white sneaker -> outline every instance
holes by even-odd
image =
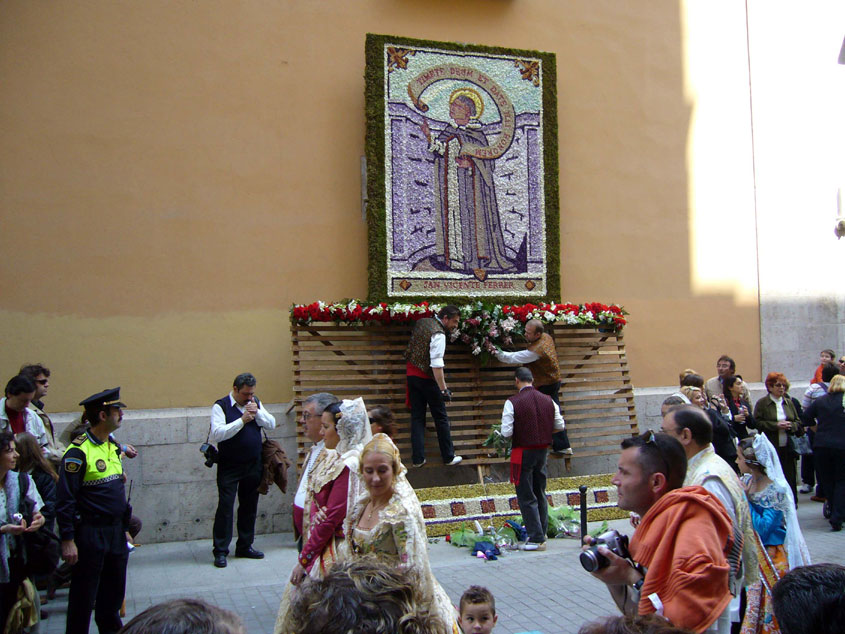
[[[808,485],[803,485],[798,489],[800,493],[805,494],[812,492],[812,487]]]
[[[455,455],[451,462],[447,463],[447,466],[454,466],[459,464],[462,462],[462,458],[463,457]]]

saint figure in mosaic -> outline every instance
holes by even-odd
[[[452,91],[449,100],[449,114],[452,121],[434,138],[426,120],[419,126],[428,143],[428,151],[434,154],[434,177],[435,203],[439,221],[435,222],[436,250],[430,261],[435,269],[465,272],[478,276],[515,270],[514,262],[507,256],[493,179],[495,159],[484,159],[462,153],[462,147],[470,144],[475,148],[490,146],[479,122],[485,106],[481,96],[474,88],[462,87]]]

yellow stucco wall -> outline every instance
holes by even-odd
[[[252,370],[265,401],[285,401],[292,396],[287,311],[291,303],[366,295],[366,227],[361,217],[359,157],[363,154],[363,49],[366,32],[544,50],[557,53],[561,186],[562,300],[620,302],[633,314],[626,336],[635,386],[673,384],[681,367],[691,366],[710,376],[719,353],[731,352],[747,379],[760,379],[760,341],[755,282],[703,283],[695,219],[734,217],[753,229],[748,108],[744,7],[732,2],[708,4],[722,23],[704,27],[725,35],[716,62],[732,72],[720,88],[732,115],[696,110],[695,22],[687,3],[536,0],[394,2],[390,0],[309,1],[149,0],[145,2],[9,0],[0,12],[0,204],[3,262],[0,272],[0,377],[9,378],[24,361],[42,361],[53,369],[49,409],[68,410],[89,393],[120,383],[132,408],[205,405],[226,390],[237,371]],[[733,205],[701,200],[692,185],[700,175],[736,174],[732,160],[749,173],[732,178]],[[738,146],[721,157],[705,154],[695,140],[728,133]]]

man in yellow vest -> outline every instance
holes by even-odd
[[[84,417],[91,425],[90,429],[78,436],[64,454],[60,470],[56,504],[58,526],[62,543],[62,557],[72,568],[65,634],[88,634],[91,611],[95,609],[95,618],[100,634],[117,632],[122,626],[119,611],[124,597],[128,549],[125,533],[131,513],[125,494],[123,470],[120,458],[121,447],[110,434],[121,426],[125,404],[120,402],[119,386],[91,396],[79,403],[85,408]]]
[[[560,410],[559,394],[561,383],[561,373],[559,367],[554,340],[549,334],[545,333],[543,324],[540,320],[532,319],[525,324],[525,337],[529,346],[524,350],[509,352],[498,350],[495,355],[500,362],[507,364],[523,364],[532,372],[535,387],[538,391],[551,397]],[[560,430],[553,433],[552,455],[559,457],[565,454],[573,454],[566,430]]]

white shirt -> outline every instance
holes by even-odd
[[[540,359],[540,355],[530,350],[527,349],[513,352],[497,351],[495,355],[500,362],[507,364],[529,364]]]
[[[509,399],[505,401],[502,415],[501,424],[501,432],[503,436],[507,438],[513,436],[514,411],[512,402]],[[555,413],[554,430],[559,432],[565,428],[565,422],[560,413],[559,407],[555,406],[554,409]],[[532,386],[524,386],[521,390]]]
[[[443,368],[446,343],[446,338],[445,334],[441,332],[434,333],[430,340],[430,368]],[[442,325],[440,319],[435,316],[435,319]]]
[[[39,511],[43,506],[43,502],[37,489],[34,481],[28,473],[29,483],[26,498],[34,504],[34,511]],[[5,487],[0,486],[0,524],[11,523],[11,518],[7,517],[7,503]],[[8,471],[6,477],[10,477],[19,478],[18,471]]]
[[[211,412],[211,428],[209,437],[212,442],[217,443],[233,437],[244,427],[244,422],[242,417],[230,423],[226,423],[225,414],[221,406],[215,403]],[[260,404],[255,416],[255,421],[257,425],[266,429],[275,429],[275,418]],[[245,408],[237,404],[231,391],[229,395],[230,400],[230,404],[243,414],[245,412]]]
[[[324,446],[324,441],[321,440],[312,446],[306,459],[303,465],[303,470],[295,496],[293,505],[297,507],[304,508],[308,475],[313,467],[313,465]]]
[[[776,397],[770,395],[771,400],[775,403],[776,407],[777,417],[778,422],[787,420],[786,414],[784,408],[783,401],[783,397],[774,398]],[[781,448],[787,445],[787,435],[786,431],[782,429],[778,429],[778,444]]]
[[[49,440],[42,419],[32,410],[28,408],[24,410],[25,431],[35,437],[44,454],[47,455],[48,451]],[[11,432],[11,426],[6,411],[5,405],[7,400],[5,397],[0,400],[0,431],[7,430]]]

